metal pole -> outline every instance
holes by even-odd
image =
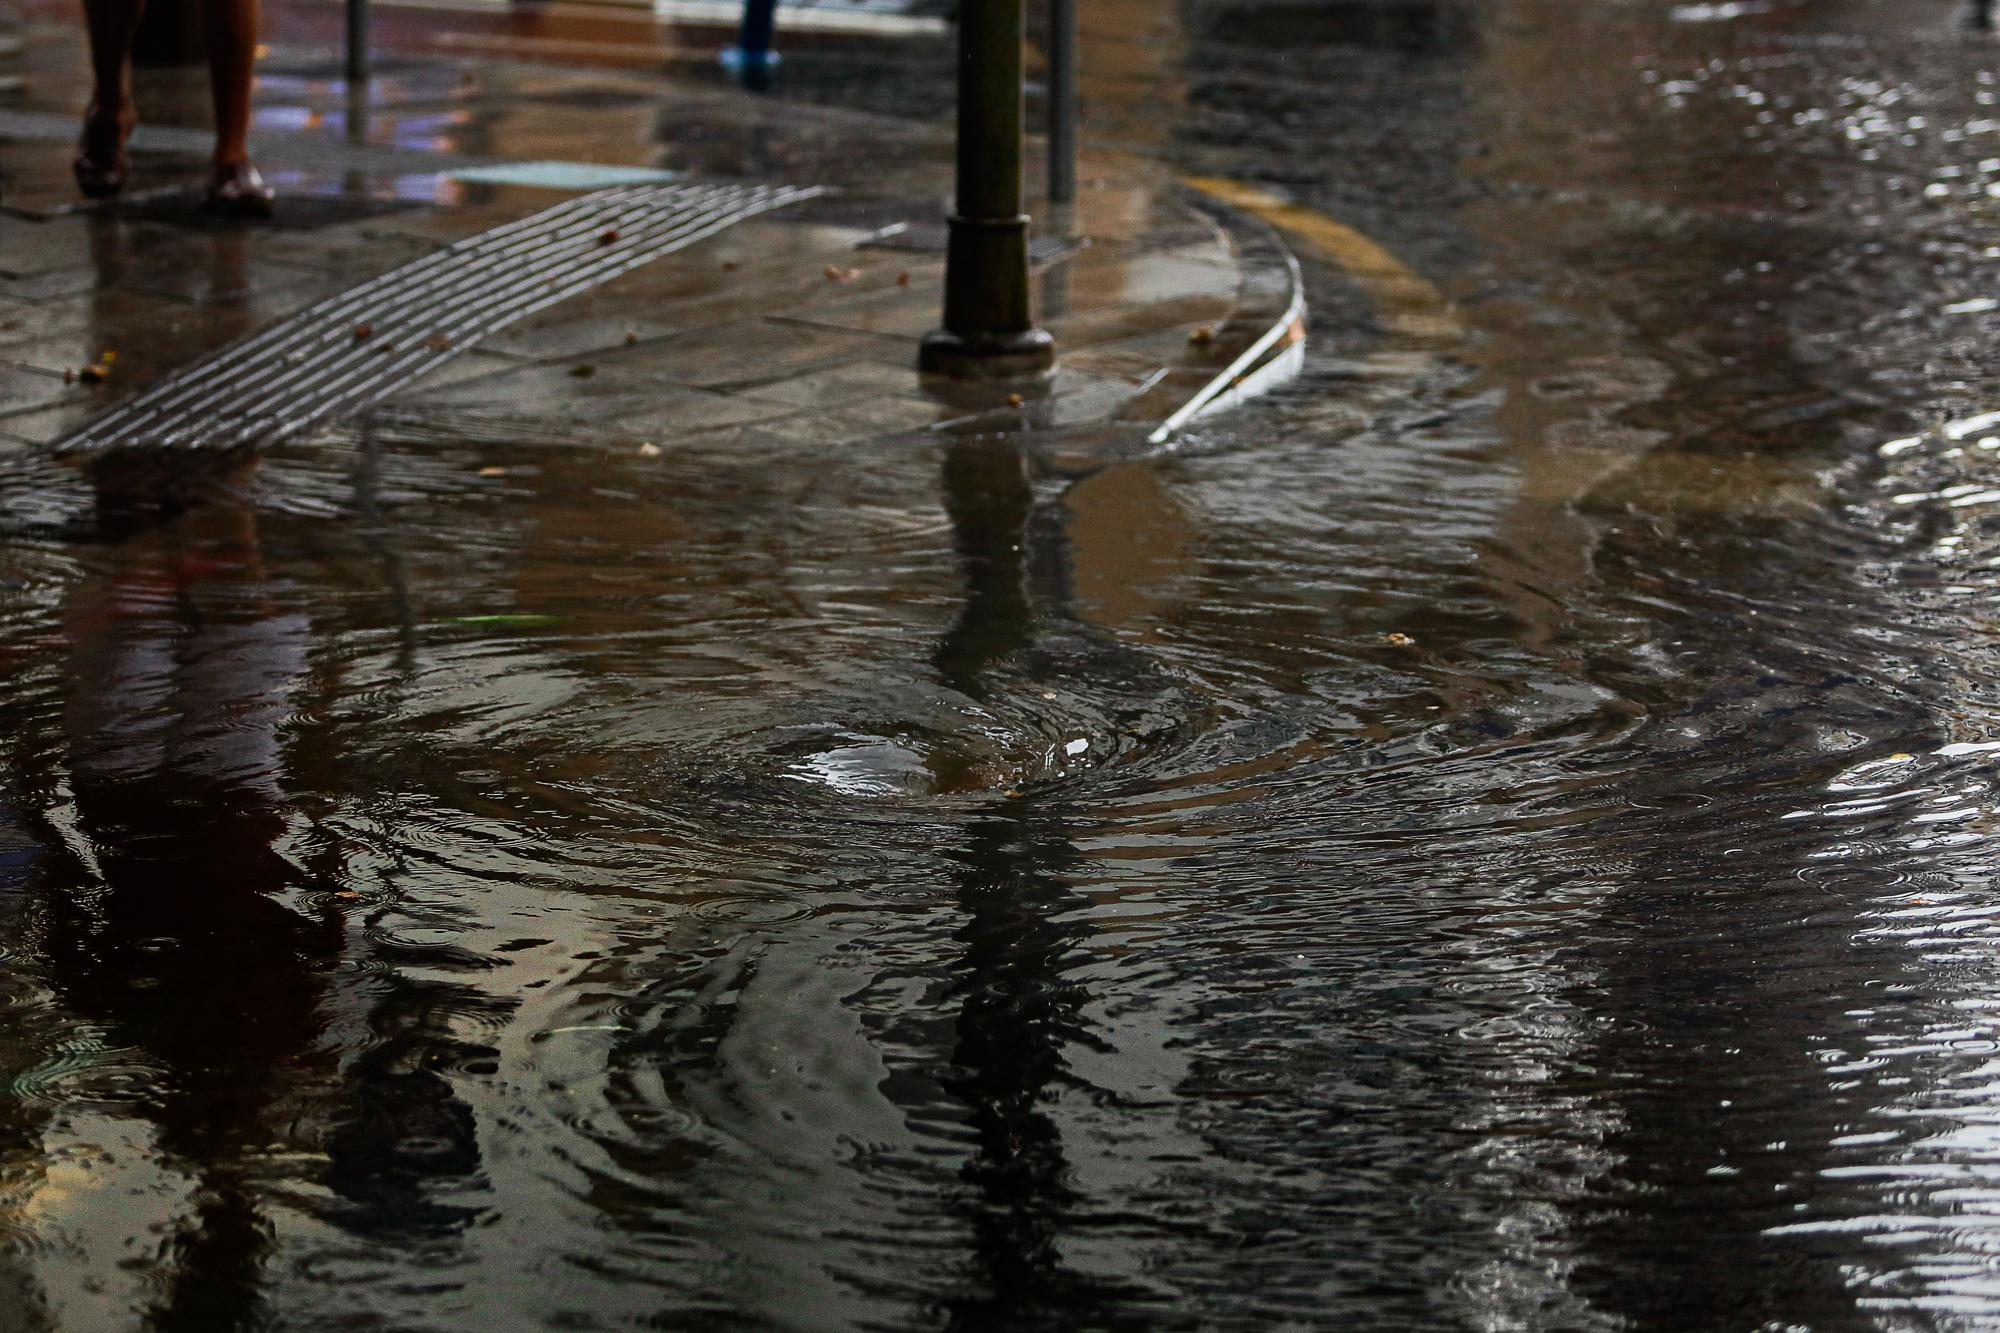
[[[962,0],[959,13],[959,93],[956,207],[950,217],[943,327],[922,339],[919,369],[966,378],[1015,378],[1045,373],[1055,362],[1051,336],[1033,326],[1029,291],[1028,218],[1022,211],[1025,25],[1023,0]]]
[[[770,70],[777,62],[774,47],[777,0],[746,0],[737,45],[723,52],[723,63],[736,72],[742,86],[753,91],[766,91],[770,85]]]
[[[1048,125],[1048,192],[1051,203],[1066,204],[1075,202],[1077,186],[1078,127],[1078,83],[1077,18],[1075,0],[1050,0],[1049,26]]]
[[[370,78],[368,0],[346,0],[346,30],[345,77],[350,86],[366,82]]]

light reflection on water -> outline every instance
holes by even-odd
[[[1899,586],[1914,547],[1872,516],[1913,514],[1908,487],[1791,525],[1683,514],[1678,531],[1599,526],[1588,555],[1493,551],[1518,518],[1518,471],[1476,402],[1413,426],[1316,439],[1311,387],[1178,455],[1117,465],[1055,504],[1017,443],[901,440],[854,454],[743,467],[740,449],[519,446],[504,480],[480,477],[486,450],[338,436],[299,449],[190,515],[109,544],[17,547],[31,595],[9,599],[11,817],[37,852],[15,862],[6,1038],[7,1217],[21,1276],[59,1311],[362,1311],[400,1328],[525,1321],[1149,1323],[1218,1310],[1312,1321],[1361,1301],[1385,1323],[1420,1326],[1452,1307],[1583,1326],[1723,1244],[1796,1257],[1776,1300],[1823,1312],[1871,1299],[1977,1301],[1991,1039],[1981,1019],[1989,717],[1945,711],[1936,655],[1959,650],[1947,591]],[[168,1247],[124,1282],[79,1283],[142,1234]],[[1677,1307],[1695,1321],[1764,1302],[1747,1277]],[[1858,1294],[1858,1262],[1902,1256]]]
[[[392,421],[296,447],[185,516],[82,543],[25,535],[0,546],[0,754],[0,1293],[27,1325],[114,1326],[138,1309],[161,1327],[1135,1327],[1285,1324],[1414,1328],[1975,1327],[1996,1309],[1990,832],[1996,736],[1984,423],[1971,407],[1933,431],[1927,385],[1867,390],[1815,326],[1841,327],[1852,254],[1719,208],[1659,243],[1656,217],[1525,193],[1465,208],[1464,343],[1355,409],[1355,358],[1327,355],[1296,391],[1210,427],[1177,451],[1059,479],[1089,441],[906,438],[832,452],[750,436],[642,457],[630,441],[474,438]],[[1535,131],[1601,117],[1493,29],[1487,97],[1524,113],[1488,171],[1536,186]],[[1696,187],[1756,105],[1735,97],[1673,162],[1642,132],[1589,165]],[[0,484],[39,514],[85,496],[76,478],[22,470]],[[1754,179],[1759,206],[1830,168],[1782,161]],[[1704,32],[1765,14],[1716,5]]]

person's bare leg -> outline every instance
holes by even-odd
[[[93,96],[84,118],[75,169],[80,188],[94,196],[114,194],[124,185],[127,169],[123,145],[137,119],[131,95],[131,52],[137,28],[145,8],[145,0],[84,0],[93,78]]]
[[[210,198],[213,205],[238,216],[267,216],[271,209],[271,193],[249,161],[247,138],[251,116],[251,98],[260,14],[259,0],[208,0],[205,6],[205,22],[216,127]]]

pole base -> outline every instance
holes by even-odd
[[[1053,338],[1044,330],[1032,329],[1018,333],[968,337],[940,329],[924,336],[919,345],[918,370],[928,374],[940,374],[959,379],[995,381],[1037,378],[1052,373],[1057,355]]]

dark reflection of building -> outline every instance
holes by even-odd
[[[1027,542],[1035,501],[1024,455],[1017,442],[1002,438],[967,441],[947,451],[943,466],[943,491],[967,585],[965,608],[935,652],[933,660],[943,680],[969,697],[984,698],[989,671],[1036,642],[1036,611],[1030,595]]]
[[[318,1002],[340,949],[341,924],[329,901],[278,845],[287,832],[282,731],[305,663],[307,624],[263,569],[253,517],[241,507],[212,505],[113,549],[104,576],[72,599],[67,619],[70,648],[63,754],[80,836],[96,866],[50,864],[42,882],[38,960],[64,1009],[104,1025],[159,1069],[159,1084],[146,1103],[164,1160],[194,1180],[196,1216],[187,1219],[157,1281],[156,1328],[233,1328],[261,1318],[260,1269],[272,1242],[251,1160],[284,1135],[279,1107],[302,1071],[329,1062],[316,1048]]]
[[[301,717],[312,709],[311,627],[297,590],[269,569],[254,510],[228,495],[200,495],[213,484],[168,487],[171,503],[144,504],[145,469],[116,468],[121,494],[105,508],[107,542],[86,556],[92,572],[66,599],[60,734],[32,698],[13,719],[21,810],[41,847],[23,882],[21,961],[45,983],[54,1012],[97,1027],[148,1071],[148,1082],[125,1109],[150,1123],[159,1166],[187,1181],[186,1203],[145,1282],[148,1327],[210,1331],[269,1326],[284,1313],[270,1305],[275,1193],[294,1189],[298,1160],[324,1155],[330,1220],[369,1242],[400,1245],[462,1229],[466,1211],[434,1203],[437,1192],[461,1186],[480,1164],[471,1115],[446,1076],[467,1054],[446,1032],[449,1015],[465,1012],[452,987],[377,967],[378,983],[344,996],[334,986],[346,952],[348,900],[339,845],[311,835],[295,802],[294,771],[329,776],[328,737]],[[16,1106],[0,1125],[0,1154],[31,1161],[46,1125]],[[67,831],[56,826],[66,801],[75,811]]]
[[[401,949],[376,936],[365,949],[374,978],[360,1023],[366,1034],[344,1077],[340,1106],[327,1139],[328,1183],[338,1200],[335,1219],[355,1234],[393,1245],[452,1243],[473,1218],[472,1209],[434,1197],[478,1180],[482,1165],[474,1115],[453,1085],[453,1077],[491,1070],[492,1048],[454,1035],[454,1026],[471,1018],[501,1027],[506,1010],[476,987],[437,975],[460,968],[483,973],[483,961],[454,948]],[[415,604],[407,564],[381,497],[382,442],[364,430],[349,501],[366,528],[394,620],[393,673],[385,697],[399,706],[406,683],[421,672]],[[340,763],[334,745],[316,745],[329,768]]]
[[[1091,1039],[1083,1012],[1089,991],[1072,976],[1086,938],[1084,899],[1064,882],[1063,869],[1076,858],[1059,806],[1025,793],[1004,797],[969,822],[957,861],[962,953],[953,989],[959,1005],[945,1087],[962,1105],[975,1134],[976,1151],[962,1172],[970,1191],[962,1202],[974,1241],[972,1288],[946,1304],[952,1328],[1124,1327],[1115,1303],[1130,1292],[1066,1264],[1061,1241],[1078,1227],[1081,1201],[1068,1183],[1071,1167],[1051,1105],[1067,1080],[1064,1050]],[[987,698],[995,670],[1036,645],[1040,617],[1056,609],[1038,607],[1033,587],[1060,586],[1061,529],[1038,519],[1027,460],[1017,440],[968,441],[947,452],[943,489],[968,583],[966,607],[934,655],[938,671],[953,687],[973,698]]]
[[[1918,699],[1856,680],[1883,593],[1853,578],[1853,554],[1825,541],[1818,496],[1788,516],[1787,491],[1883,421],[1878,393],[1818,335],[1869,313],[1823,303],[1846,236],[1801,211],[1844,189],[1826,157],[1766,150],[1759,107],[1782,92],[1755,54],[1804,44],[1826,11],[1792,5],[1746,15],[1732,47],[1746,95],[1697,97],[1677,112],[1628,73],[1642,63],[1671,77],[1711,60],[1713,36],[1631,16],[1577,25],[1574,6],[1515,0],[1491,27],[1480,75],[1498,132],[1481,170],[1535,200],[1533,212],[1499,201],[1468,217],[1510,279],[1559,273],[1563,299],[1522,303],[1518,325],[1490,306],[1480,312],[1483,372],[1506,396],[1495,416],[1522,478],[1503,546],[1535,565],[1523,581],[1649,602],[1647,636],[1675,654],[1673,685],[1601,676],[1654,715],[1617,748],[1619,814],[1584,825],[1574,863],[1613,878],[1579,918],[1562,993],[1581,1015],[1563,1076],[1536,1086],[1597,1166],[1562,1203],[1571,1289],[1610,1322],[1637,1329],[1852,1327],[1868,1322],[1856,1303],[1881,1261],[1855,1230],[1814,1240],[1784,1230],[1803,1220],[1856,1219],[1878,1205],[1864,1176],[1839,1173],[1837,1142],[1872,1112],[1866,1094],[1836,1090],[1823,1056],[1855,1038],[1854,1010],[1893,1004],[1907,964],[1888,946],[1863,944],[1871,876],[1891,883],[1903,869],[1832,850],[1841,833],[1794,814],[1853,758],[1839,751],[1856,736],[1915,746],[1932,724]],[[1618,203],[1554,204],[1556,186],[1583,175]]]
[[[1117,1302],[1135,1293],[1069,1266],[1062,1255],[1062,1240],[1078,1231],[1084,1202],[1068,1182],[1073,1168],[1049,1105],[1068,1082],[1064,1049],[1091,1040],[1082,1012],[1090,997],[1086,987],[1072,977],[1086,931],[1079,923],[1086,903],[1062,878],[1063,863],[1075,857],[1058,813],[1016,797],[973,822],[961,852],[958,900],[966,921],[956,937],[964,947],[956,989],[960,1004],[946,1089],[964,1104],[975,1134],[976,1152],[962,1174],[971,1191],[963,1203],[973,1235],[978,1283],[971,1293],[947,1303],[953,1328],[1116,1327],[1140,1322],[1120,1317]]]
[[[32,835],[20,823],[15,810],[21,802],[13,783],[0,782],[0,939],[18,942],[27,926],[23,904],[32,862],[40,858]],[[31,1266],[17,1244],[0,1244],[0,1312],[0,1328],[21,1333],[40,1333],[47,1325],[39,1306],[39,1292]],[[20,1114],[19,1099],[9,1098],[12,1106],[0,1104],[0,1175],[5,1174],[5,1163],[32,1161],[38,1156],[35,1116]],[[11,946],[0,946],[0,968],[10,962]],[[0,1004],[13,997],[0,995]]]

